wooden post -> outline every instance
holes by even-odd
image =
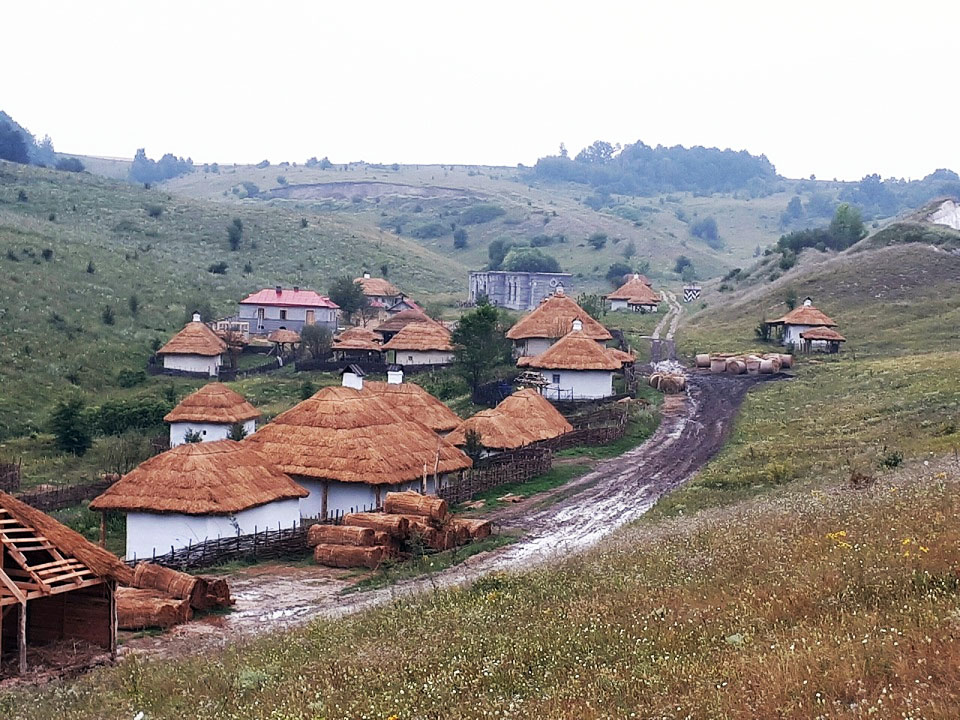
[[[324,481],[323,485],[321,501],[321,519],[326,521],[328,509],[328,488],[329,484],[328,481]]]
[[[18,629],[19,670],[19,674],[25,674],[27,670],[27,657],[26,634],[27,602],[25,599],[20,606]]]
[[[117,582],[111,579],[106,585],[108,594],[110,622],[110,626],[109,630],[110,636],[110,656],[112,661],[117,660],[117,636],[118,622],[116,596]]]
[[[105,548],[106,546],[106,511],[101,511],[100,526],[100,547]]]

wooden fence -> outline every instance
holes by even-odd
[[[0,491],[11,493],[20,490],[21,478],[22,459],[16,462],[9,462],[0,463]]]
[[[465,472],[460,480],[442,487],[437,494],[449,503],[454,504],[468,500],[476,494],[505,484],[526,482],[549,471],[552,466],[552,450],[545,447],[530,447],[507,453],[503,453],[479,460],[473,468]]]
[[[81,485],[65,486],[39,490],[23,493],[17,496],[17,499],[41,511],[48,512],[76,505],[85,500],[91,500],[103,492],[117,480],[113,478],[105,478],[97,482]]]

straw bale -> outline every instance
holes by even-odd
[[[571,330],[573,321],[579,319],[583,324],[582,333],[591,340],[600,341],[611,340],[612,336],[607,329],[585,311],[572,299],[564,295],[553,295],[543,300],[532,312],[522,318],[507,331],[506,336],[512,340],[535,338],[547,338],[551,339],[562,338]]]
[[[792,354],[780,354],[781,367],[788,369],[792,368],[794,359]]]
[[[746,362],[739,358],[731,358],[727,360],[726,367],[726,372],[734,374],[742,374],[746,372]]]
[[[434,322],[414,322],[406,325],[389,341],[383,345],[383,350],[409,351],[445,351],[450,352],[454,350],[451,333],[444,327]]]
[[[451,409],[416,383],[390,383],[374,381],[364,381],[363,391],[376,395],[405,420],[418,422],[438,433],[450,432],[460,424],[461,420]]]
[[[780,354],[775,353],[763,355],[763,358],[772,362],[774,366],[774,372],[779,372],[781,367],[781,363]]]
[[[119,628],[125,630],[136,630],[151,627],[168,628],[188,621],[194,616],[189,600],[175,598],[152,588],[133,588],[119,587],[116,592],[117,619]]]
[[[422,516],[434,521],[441,523],[447,518],[448,508],[446,501],[434,495],[424,495],[411,491],[403,492],[387,492],[384,502],[384,511],[388,513]]]
[[[163,418],[166,423],[181,422],[216,423],[239,423],[260,417],[261,413],[241,395],[220,382],[212,382],[186,397],[169,413]]]
[[[320,544],[334,544],[364,546],[375,545],[375,533],[374,529],[344,525],[324,525],[319,524],[309,527],[307,535],[307,547],[314,547]]]
[[[364,567],[374,570],[378,567],[385,555],[389,554],[383,546],[362,546],[321,544],[314,547],[314,559],[318,564],[341,568]]]
[[[711,361],[710,355],[705,353],[700,353],[702,354],[697,354],[695,359],[697,368],[709,368]]]
[[[491,521],[482,519],[456,518],[452,518],[449,524],[456,529],[464,529],[471,539],[480,539],[488,537],[492,531],[492,525]]]
[[[190,322],[157,351],[157,355],[178,354],[209,356],[215,356],[226,352],[227,347],[225,342],[205,324],[201,322]]]
[[[591,338],[583,330],[568,333],[542,353],[525,361],[527,366],[540,369],[591,370],[619,370],[622,366],[622,362],[608,354],[607,349]]]
[[[386,532],[391,538],[402,539],[406,537],[409,531],[409,522],[407,517],[379,512],[347,513],[342,520],[345,525],[370,528],[377,532]]]
[[[722,373],[726,371],[726,358],[721,356],[715,356],[711,358],[710,365],[710,373]]]
[[[686,389],[686,379],[682,374],[664,373],[653,373],[648,380],[650,386],[666,394],[673,394],[681,392]]]
[[[325,388],[275,419],[246,440],[244,444],[257,448],[284,471],[296,475],[347,482],[394,485],[422,478],[424,469],[441,474],[469,468],[473,463],[462,451],[440,438],[424,424],[404,419],[386,400],[369,392],[340,386]]]
[[[765,358],[760,361],[759,368],[759,372],[762,374],[773,374],[777,372],[774,361],[768,358]]]
[[[257,446],[226,439],[207,443],[186,443],[145,461],[91,502],[90,507],[95,510],[115,510],[198,515],[226,515],[279,500],[305,497],[309,493],[293,481],[265,457]]]

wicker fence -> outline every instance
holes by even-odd
[[[117,478],[106,478],[96,482],[82,485],[65,486],[29,492],[18,495],[17,499],[41,511],[48,512],[76,505],[85,500],[91,500],[103,492],[115,482]]]
[[[462,479],[441,488],[438,495],[452,504],[468,500],[476,494],[505,484],[526,482],[551,470],[553,451],[546,447],[534,447],[496,455],[479,461],[474,468],[465,472]]]
[[[18,460],[17,462],[9,462],[0,463],[0,491],[11,493],[19,491],[21,482],[21,473],[22,461]]]

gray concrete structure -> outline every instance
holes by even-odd
[[[475,303],[478,297],[485,295],[492,305],[520,311],[529,311],[535,309],[544,298],[554,294],[558,287],[562,287],[566,294],[570,294],[572,287],[572,274],[566,273],[524,272],[514,271],[470,271],[469,276],[469,301]]]

